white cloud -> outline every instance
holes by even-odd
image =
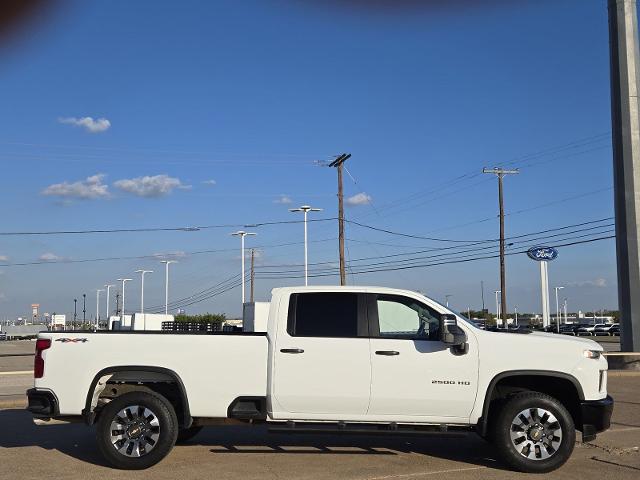
[[[65,124],[70,124],[75,126],[84,128],[87,131],[91,133],[100,133],[105,131],[109,129],[111,125],[110,121],[108,119],[104,118],[93,119],[91,116],[76,118],[78,117],[62,117],[58,119],[59,122]]]
[[[602,278],[595,278],[597,279],[575,282],[571,282],[566,285],[572,287],[576,287],[581,288],[585,287],[604,288],[608,287],[606,279]]]
[[[190,189],[192,186],[183,184],[180,179],[163,174],[162,175],[146,176],[129,179],[124,179],[116,181],[113,185],[117,188],[123,191],[137,196],[149,198],[166,196],[171,193],[175,189]]]
[[[159,259],[164,260],[173,260],[183,258],[187,256],[187,253],[183,251],[174,251],[172,252],[158,253],[154,253],[153,256]]]
[[[217,184],[216,180],[210,179],[208,180],[206,180],[202,181],[202,184],[210,186],[213,186]]]
[[[64,257],[62,257],[50,252],[47,252],[40,255],[38,259],[41,261],[59,261],[64,259]]]
[[[367,205],[371,203],[372,197],[365,193],[366,192],[362,192],[349,197],[346,200],[346,204],[349,206],[356,206]]]
[[[292,203],[292,199],[287,195],[283,195],[285,194],[281,195],[276,199],[275,198],[274,203],[279,204],[283,204],[285,205],[290,204]]]
[[[70,183],[66,181],[48,186],[40,194],[50,196],[54,196],[66,198],[93,199],[105,198],[109,197],[108,185],[101,182],[105,176],[104,174],[98,174],[87,177],[86,179]]]
[[[0,261],[4,262],[8,262],[9,261],[9,257],[5,255],[0,255]]]

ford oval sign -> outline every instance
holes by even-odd
[[[552,247],[539,246],[537,247],[532,247],[527,251],[527,255],[532,259],[536,261],[550,261],[556,259],[558,255],[558,251]]]

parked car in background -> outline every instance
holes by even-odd
[[[581,335],[588,335],[593,336],[596,328],[605,326],[608,324],[599,323],[601,324],[593,324],[581,326],[576,330],[576,335],[580,336]]]
[[[609,333],[610,336],[620,336],[620,328],[619,323],[617,323],[612,326],[608,333]]]
[[[6,332],[1,332],[0,330],[0,341],[2,341],[7,340],[7,336]]]
[[[610,335],[610,331],[614,326],[618,326],[619,328],[619,323],[613,323],[612,324],[598,325],[595,329],[594,328],[593,335],[597,336],[602,335]]]
[[[561,334],[570,335],[576,335],[576,331],[577,325],[575,324],[562,324],[564,325],[560,325],[560,329],[559,333]]]

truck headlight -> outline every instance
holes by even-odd
[[[597,350],[584,350],[584,352],[583,353],[586,358],[595,359],[599,359],[601,355],[601,351]]]

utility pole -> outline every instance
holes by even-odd
[[[481,284],[481,291],[482,309],[482,310],[484,316],[485,305],[484,290],[484,283],[481,279],[480,286]]]
[[[499,295],[501,294],[501,290],[497,290],[493,293],[495,293],[496,305],[496,328],[498,328],[498,319],[499,321],[501,317],[500,314],[500,304]]]
[[[254,279],[255,281],[254,261],[255,251],[252,247],[251,252],[250,274],[250,302],[253,303],[254,301]]]
[[[86,294],[83,293],[83,327],[84,329],[84,324],[86,321]]]
[[[638,97],[640,88],[640,64],[636,0],[608,0],[609,22],[612,131],[614,187],[614,202],[615,210],[618,296],[621,328],[621,350],[631,352],[640,349],[640,266],[640,106]]]
[[[505,243],[504,220],[504,208],[503,185],[503,179],[504,175],[515,174],[519,174],[519,169],[509,170],[495,167],[493,168],[484,168],[483,173],[496,175],[498,179],[499,195],[499,208],[500,230],[500,272],[501,294],[501,313],[506,325],[507,312],[506,289],[505,256]]]
[[[345,248],[344,241],[344,216],[343,193],[343,163],[350,158],[352,154],[341,154],[328,165],[337,168],[338,176],[338,213],[339,235],[339,252],[340,274],[340,285],[342,286],[346,285],[345,253],[344,252]]]
[[[77,298],[74,298],[74,312],[73,323],[73,327],[75,330],[75,326],[77,318]]]

